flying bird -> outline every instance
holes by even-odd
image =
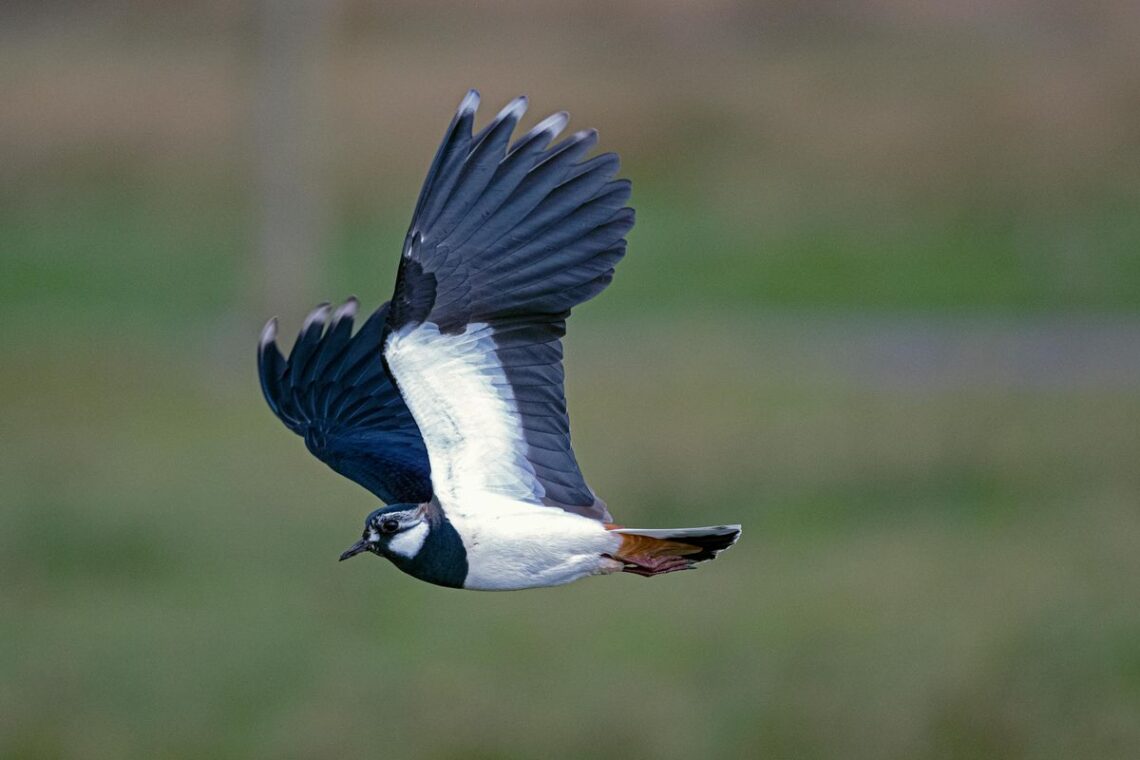
[[[571,308],[599,294],[610,283],[634,221],[629,180],[615,178],[620,162],[612,152],[585,158],[598,140],[594,129],[554,142],[569,120],[564,111],[550,116],[512,142],[511,137],[528,104],[525,98],[514,99],[482,130],[472,133],[479,95],[473,89],[463,98],[428,171],[402,249],[394,295],[353,332],[358,303],[354,297],[335,309],[323,303],[308,315],[287,359],[276,346],[277,319],[270,320],[262,332],[257,355],[261,387],[271,410],[329,467],[366,488],[388,505],[366,516],[362,537],[340,556],[341,561],[365,552],[385,557],[407,574],[441,586],[482,590],[504,590],[561,585],[588,576],[624,572],[652,576],[690,568],[714,558],[739,538],[740,525],[677,529],[636,529],[615,525],[606,505],[586,483],[572,449],[564,388],[561,340]]]

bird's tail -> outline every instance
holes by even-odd
[[[741,533],[741,525],[722,525],[716,526],[681,529],[640,529],[609,526],[610,531],[622,535],[622,544],[612,556],[624,563],[623,571],[648,577],[678,570],[689,569],[716,558],[720,552],[732,546],[738,539]]]

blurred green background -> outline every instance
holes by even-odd
[[[387,2],[7,3],[0,7],[0,431],[0,756],[18,758],[227,757],[455,757],[1135,758],[1140,755],[1140,222],[1140,6],[1126,3],[810,2]],[[652,580],[622,576],[551,590],[496,595],[454,592],[415,582],[379,559],[336,564],[374,500],[321,465],[269,413],[257,388],[253,348],[262,322],[277,313],[289,334],[315,302],[357,294],[369,310],[388,298],[405,225],[436,143],[465,89],[481,88],[484,120],[515,94],[532,96],[527,125],[562,107],[622,155],[640,218],[614,285],[573,319],[566,352],[576,448],[591,483],[625,524],[664,526],[741,521],[746,536],[730,554],[698,572]]]

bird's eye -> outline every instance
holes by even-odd
[[[397,531],[400,523],[394,518],[386,518],[381,521],[379,526],[382,533],[393,533]]]

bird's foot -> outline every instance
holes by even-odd
[[[627,556],[622,557],[623,565],[621,571],[647,577],[694,568],[695,564],[681,556],[653,556],[646,554],[639,555]]]
[[[599,575],[607,575],[621,572],[624,568],[626,564],[621,561],[613,558],[607,555],[603,555],[600,565],[594,574]]]

